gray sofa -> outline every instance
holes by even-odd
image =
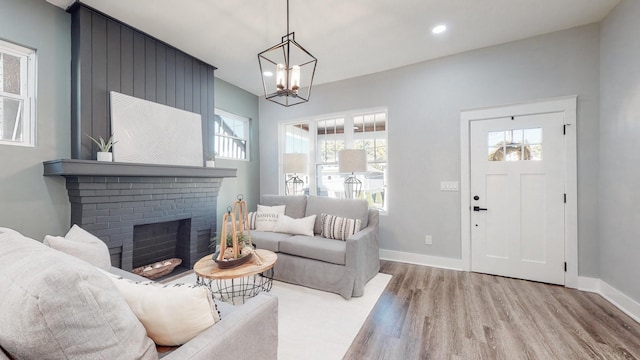
[[[295,218],[302,218],[315,214],[314,237],[262,231],[251,231],[252,242],[258,247],[276,252],[278,256],[274,269],[274,279],[339,294],[346,299],[363,295],[365,284],[378,273],[380,267],[378,238],[379,228],[379,214],[377,210],[369,209],[367,201],[360,199],[339,199],[311,196],[294,196],[262,195],[260,204],[268,206],[285,205],[285,215]],[[330,239],[320,236],[322,223],[321,217],[322,213],[348,218],[361,220],[362,226],[360,231],[349,237],[346,241]]]
[[[89,263],[50,248],[37,241],[5,228],[0,228],[0,324],[0,359],[149,359],[157,359],[159,355],[155,346],[111,280]],[[229,360],[248,359],[277,359],[278,327],[278,299],[267,294],[260,294],[238,307],[218,302],[221,320],[181,346],[169,352],[159,354],[164,359],[225,359]],[[112,267],[111,272],[134,279],[138,276]]]

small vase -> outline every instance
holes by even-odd
[[[97,161],[108,162],[112,162],[113,160],[113,154],[110,152],[97,152]]]
[[[211,168],[215,167],[215,161],[213,160],[206,160],[205,165],[206,167]]]

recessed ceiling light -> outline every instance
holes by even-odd
[[[269,77],[273,76],[273,72],[269,71],[264,71],[263,74],[264,76]]]
[[[447,29],[446,25],[441,24],[436,26],[432,29],[432,33],[437,34],[443,33]]]

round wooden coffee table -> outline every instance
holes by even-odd
[[[246,263],[236,267],[221,270],[213,259],[213,253],[202,258],[194,264],[194,271],[196,275],[198,284],[202,284],[208,286],[216,297],[220,300],[234,304],[244,303],[246,299],[253,297],[262,291],[270,291],[272,287],[273,277],[273,268],[277,260],[277,255],[269,250],[257,249],[252,258]],[[257,257],[263,262],[258,265]]]

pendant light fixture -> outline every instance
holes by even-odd
[[[258,54],[261,75],[266,99],[287,107],[309,101],[310,94],[316,66],[318,60],[295,41],[295,32],[289,32],[289,0],[287,0],[287,34],[283,36],[280,43]]]

